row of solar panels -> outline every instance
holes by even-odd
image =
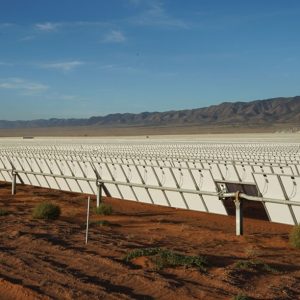
[[[40,142],[36,140],[29,143],[21,142],[23,143],[5,143],[6,148],[12,148],[16,147],[20,149],[38,148],[44,151],[49,150],[67,151],[71,149],[78,151],[88,151],[93,150],[100,151],[104,151],[108,150],[112,151],[123,152],[130,151],[128,152],[140,151],[156,153],[160,153],[163,151],[171,153],[178,153],[182,154],[187,153],[196,153],[200,154],[211,153],[234,153],[250,155],[263,153],[264,154],[269,155],[285,153],[286,155],[295,154],[299,154],[299,143],[284,143],[280,144],[264,143],[255,144],[245,143],[216,143],[208,143],[192,142],[188,141],[180,143],[164,143],[160,142],[152,143],[147,142],[143,143],[139,142],[135,143],[132,141],[125,142],[123,141],[119,143],[117,142],[109,143],[104,141],[98,140],[93,143],[88,143],[84,139],[84,144],[80,141],[76,143],[76,139],[73,144],[67,144],[64,138],[64,140],[53,142]]]
[[[8,157],[0,157],[0,180],[11,181],[11,168],[17,170],[19,175],[18,182],[55,189],[91,194],[97,193],[95,182],[97,178],[105,182],[106,188],[113,197],[150,203],[222,214],[227,214],[226,208],[223,202],[219,200],[218,196],[194,194],[195,191],[219,193],[219,183],[224,181],[224,177],[219,175],[224,172],[235,174],[231,179],[224,182],[236,182],[256,185],[261,195],[265,198],[284,200],[300,201],[300,176],[294,176],[283,174],[276,174],[256,172],[251,165],[247,170],[244,166],[225,166],[217,166],[218,174],[212,168],[197,168],[163,167],[144,165],[101,162],[89,162],[47,159]],[[297,206],[272,203],[265,203],[265,209],[271,221],[292,224],[300,223],[300,210]]]
[[[103,154],[109,153],[111,155],[136,155],[134,154],[156,157],[154,156],[160,157],[164,156],[168,157],[195,158],[199,157],[216,158],[222,159],[223,158],[243,159],[247,159],[282,160],[299,160],[300,158],[299,154],[295,154],[295,153],[288,150],[286,152],[266,154],[265,152],[249,154],[250,153],[236,152],[231,152],[230,150],[206,152],[198,151],[190,151],[186,152],[176,151],[172,152],[161,150],[163,151],[147,151],[143,149],[136,148],[130,151],[122,151],[108,148],[104,149],[95,149],[91,147],[88,151],[84,151],[75,147],[74,149],[71,148],[67,150],[55,150],[51,149],[45,150],[41,149],[39,150],[45,153],[54,153],[54,152],[66,154],[67,153],[73,151],[77,153],[81,153],[82,155],[94,153]],[[33,151],[37,152],[37,149],[27,148],[25,149],[19,149],[19,151]]]
[[[44,158],[49,158],[62,159],[66,158],[70,160],[78,159],[90,161],[97,160],[105,158],[109,159],[113,162],[113,160],[118,160],[114,162],[120,162],[120,160],[123,162],[128,161],[128,163],[134,162],[139,160],[156,161],[168,162],[172,165],[179,163],[199,163],[203,162],[218,163],[240,163],[265,166],[266,165],[278,165],[282,166],[289,165],[298,165],[300,168],[300,163],[294,160],[284,161],[279,159],[274,161],[253,159],[245,159],[227,160],[223,158],[209,158],[205,157],[189,158],[182,158],[182,157],[175,159],[171,157],[158,157],[145,156],[137,153],[135,154],[127,155],[107,153],[104,154],[100,153],[95,153],[93,152],[88,154],[72,151],[66,151],[60,152],[54,151],[50,152],[38,151],[19,151],[15,150],[14,153],[24,157],[32,157],[32,156]],[[4,155],[10,155],[11,151],[0,151]]]
[[[269,158],[264,156],[260,156],[259,154],[251,156],[243,156],[239,155],[230,157],[231,156],[226,155],[226,152],[221,155],[204,155],[206,154],[189,155],[173,156],[162,153],[161,154],[153,155],[149,153],[144,153],[139,151],[130,153],[114,153],[108,149],[104,152],[91,150],[90,152],[85,152],[73,150],[65,151],[44,151],[33,149],[25,150],[21,151],[18,149],[12,150],[18,153],[19,156],[24,155],[40,155],[43,157],[47,156],[57,158],[62,158],[69,156],[73,156],[82,158],[87,159],[92,156],[103,157],[107,156],[110,157],[118,157],[132,159],[138,159],[140,158],[150,160],[167,160],[174,161],[178,160],[183,161],[201,161],[205,160],[208,162],[235,161],[239,161],[244,163],[265,164],[270,164],[270,165],[275,163],[288,165],[295,164],[300,165],[300,157],[292,155],[287,156],[279,155]],[[10,155],[12,149],[2,149],[0,152],[4,155]]]
[[[111,142],[103,141],[105,142],[98,141],[91,143],[76,143],[68,144],[63,140],[61,143],[57,141],[55,145],[50,142],[47,146],[47,142],[38,144],[38,147],[44,150],[50,149],[51,150],[56,149],[60,151],[67,150],[71,148],[76,148],[76,150],[88,150],[92,148],[96,150],[104,150],[108,149],[118,151],[134,151],[135,149],[147,151],[158,152],[162,150],[173,152],[178,152],[182,153],[189,152],[214,152],[218,151],[237,152],[239,153],[244,152],[249,154],[262,152],[270,154],[273,153],[287,152],[286,150],[293,152],[297,152],[299,149],[299,143],[278,143],[274,144],[270,143],[217,143],[206,143],[186,141],[185,142],[177,143],[173,141],[169,143],[159,141],[152,143],[146,140],[143,144],[140,139],[138,142],[130,141],[127,142],[123,140],[118,143],[118,141]],[[20,144],[23,148],[32,145],[32,142],[26,145]]]
[[[35,152],[31,151],[25,152],[14,151],[14,154],[20,157],[33,157],[53,159],[66,159],[70,160],[93,161],[108,161],[114,163],[146,163],[151,165],[168,166],[174,166],[189,167],[193,165],[198,167],[203,163],[231,164],[254,165],[259,166],[263,168],[267,166],[274,167],[283,167],[290,166],[292,169],[292,174],[296,175],[300,173],[300,163],[294,162],[268,162],[266,161],[262,162],[255,160],[252,161],[248,160],[239,160],[231,161],[233,160],[215,159],[204,158],[190,159],[182,159],[162,158],[158,157],[156,158],[146,157],[135,155],[128,156],[118,155],[105,155],[97,154],[93,153],[89,155],[81,155],[77,153],[53,153]],[[6,155],[11,156],[11,151],[2,152],[0,151],[4,156]]]
[[[46,155],[38,154],[34,156],[32,154],[28,155],[24,153],[15,159],[22,160],[27,160],[27,164],[36,164],[35,160],[44,159],[51,161],[52,159],[59,160],[69,160],[72,167],[73,162],[77,161],[82,163],[85,162],[105,162],[115,164],[126,164],[141,165],[165,167],[191,168],[204,169],[208,169],[212,172],[214,179],[219,181],[222,180],[255,184],[253,173],[265,173],[282,174],[294,176],[300,175],[300,165],[292,164],[289,166],[282,164],[276,164],[268,165],[244,162],[215,162],[213,163],[204,159],[197,161],[182,161],[162,160],[132,159],[119,157],[99,156],[89,156],[83,157],[72,155]]]

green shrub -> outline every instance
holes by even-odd
[[[178,266],[191,267],[193,266],[198,268],[203,271],[206,271],[206,260],[204,257],[198,256],[188,256],[171,251],[167,250],[165,250],[160,252],[158,256],[155,256],[153,260],[156,265],[158,269],[162,269],[165,267],[174,267]]]
[[[4,209],[0,209],[0,216],[6,216],[10,213],[8,211]]]
[[[201,256],[189,256],[177,253],[167,249],[155,248],[147,248],[143,249],[138,249],[134,250],[127,254],[124,260],[128,262],[135,258],[143,256],[150,256],[153,263],[155,264],[157,269],[162,269],[165,267],[174,267],[178,266],[191,267],[193,266],[198,268],[202,271],[206,271],[207,262],[205,258]]]
[[[294,226],[290,234],[289,239],[291,246],[292,246],[298,249],[300,248],[300,225],[295,225],[297,226]]]
[[[112,213],[112,207],[110,205],[102,203],[101,202],[99,206],[95,208],[95,213],[99,215],[111,215]]]
[[[272,273],[278,273],[278,270],[268,264],[264,263],[263,261],[257,260],[239,260],[241,261],[237,261],[234,266],[235,268],[235,269],[248,271],[252,270],[261,271]]]
[[[235,296],[234,296],[233,300],[249,300],[251,299],[247,296],[243,294],[239,294]]]
[[[35,206],[35,207],[32,214],[33,218],[40,219],[53,220],[57,219],[60,215],[61,212],[60,207],[52,203],[47,202],[43,202]]]

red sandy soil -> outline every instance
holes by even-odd
[[[10,184],[0,183],[0,208],[10,211],[9,216],[0,216],[0,300],[33,299],[231,299],[241,293],[247,295],[252,299],[300,299],[300,251],[289,247],[288,238],[291,226],[250,219],[245,219],[245,236],[235,237],[235,218],[156,206],[115,199],[104,199],[105,203],[112,204],[113,214],[109,216],[99,216],[92,213],[91,220],[109,220],[110,226],[90,226],[89,243],[85,246],[86,195],[82,195],[25,186],[18,186],[16,196],[10,196]],[[127,263],[123,258],[129,251],[146,247],[162,247],[187,255],[198,255],[205,256],[208,262],[207,271],[203,272],[194,267],[169,267],[157,270],[146,256]],[[34,220],[31,215],[33,207],[38,203],[45,200],[61,205],[62,215],[57,221]],[[234,265],[241,260],[261,260],[277,272],[254,267],[244,270]]]

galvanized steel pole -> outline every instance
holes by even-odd
[[[240,197],[240,193],[238,190],[235,194],[235,198],[234,201],[236,209],[236,235],[238,236],[243,235],[243,202],[241,198]]]
[[[89,223],[90,207],[90,197],[88,197],[87,210],[87,216],[86,231],[85,244],[89,243],[88,242],[88,237]]]
[[[12,170],[12,186],[11,188],[13,189],[11,191],[13,196],[14,195],[16,194],[16,178],[17,174],[16,174],[15,170]]]

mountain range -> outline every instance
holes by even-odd
[[[293,97],[281,97],[263,100],[259,100],[248,102],[225,102],[218,105],[213,105],[208,107],[173,111],[159,112],[144,112],[135,114],[131,113],[117,113],[104,116],[96,116],[85,119],[60,119],[56,118],[25,121],[10,121],[0,120],[0,129],[35,128],[64,127],[76,127],[81,126],[90,127],[109,128],[113,127],[118,128],[126,127],[169,126],[221,126],[225,125],[244,126],[269,126],[273,124],[291,124],[297,127],[300,126],[300,95]]]

